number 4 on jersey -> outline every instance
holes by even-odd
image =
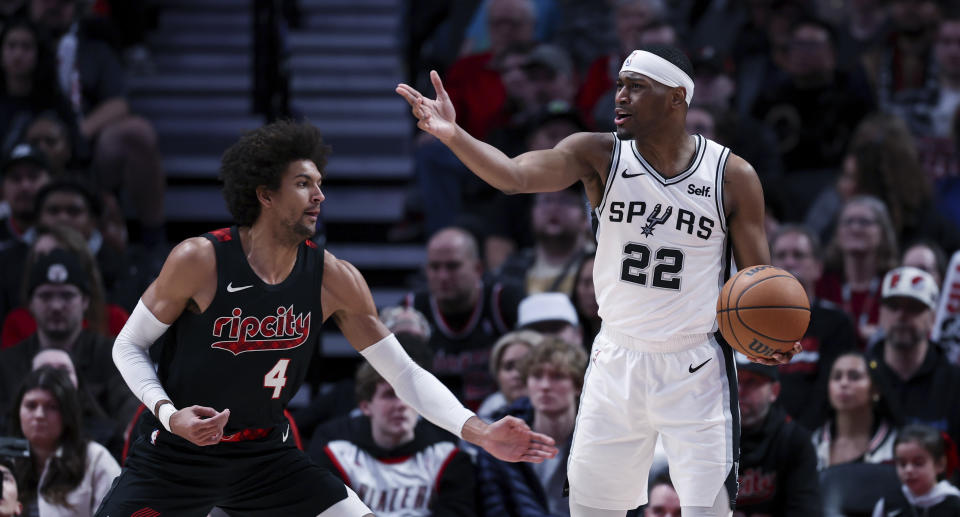
[[[273,389],[272,399],[278,399],[283,389],[287,382],[286,371],[291,359],[280,359],[267,373],[264,378],[264,387]]]

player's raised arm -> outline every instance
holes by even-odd
[[[400,398],[428,420],[455,435],[480,446],[501,460],[539,462],[555,456],[558,451],[552,438],[532,431],[520,418],[508,417],[488,425],[461,404],[451,392],[431,374],[412,361],[395,337],[380,321],[368,286],[356,268],[326,252],[322,292],[324,319],[332,318],[348,340],[392,387]]]
[[[529,152],[512,159],[494,147],[474,138],[456,124],[454,107],[436,71],[431,71],[430,77],[436,92],[436,99],[429,99],[407,84],[397,85],[396,92],[406,99],[418,121],[418,127],[434,136],[450,148],[469,169],[492,186],[507,193],[551,192],[561,190],[595,173],[598,167],[590,162],[592,151],[605,146],[597,143],[605,140],[607,152],[600,159],[608,158],[612,143],[612,135],[596,133],[577,133],[566,138],[553,149]]]

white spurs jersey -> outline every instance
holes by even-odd
[[[665,178],[640,155],[633,140],[623,141],[616,139],[602,203],[595,210],[598,221],[597,236],[598,244],[594,269],[594,280],[600,315],[605,325],[633,337],[649,340],[663,340],[676,335],[709,333],[716,330],[716,303],[720,289],[729,273],[730,253],[723,203],[723,172],[730,150],[699,135],[695,135],[696,154],[688,169],[671,178]]]

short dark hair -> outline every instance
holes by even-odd
[[[911,424],[903,427],[899,430],[894,442],[894,447],[906,443],[916,443],[929,453],[935,462],[948,458],[949,450],[943,433],[935,428],[920,424]],[[939,474],[936,479],[941,480],[945,478],[945,474]]]
[[[662,58],[675,65],[692,79],[694,76],[693,66],[688,56],[680,49],[672,45],[656,44],[652,44],[643,47],[641,50],[649,52]]]
[[[103,208],[99,196],[91,186],[81,180],[73,179],[59,179],[51,182],[45,185],[36,193],[34,201],[34,211],[37,216],[41,215],[41,210],[46,200],[51,194],[56,193],[64,192],[76,194],[82,197],[91,216],[97,219],[101,217]]]
[[[769,246],[772,253],[775,244],[778,240],[785,235],[790,234],[798,234],[806,237],[810,246],[812,254],[817,261],[824,262],[824,252],[819,238],[814,231],[804,224],[790,223],[784,223],[769,237]]]
[[[291,162],[302,160],[311,160],[324,178],[327,157],[331,149],[324,143],[319,130],[309,123],[286,120],[281,120],[246,133],[223,153],[220,169],[220,178],[224,183],[222,191],[228,208],[238,225],[251,226],[259,216],[261,207],[255,189],[261,185],[270,190],[279,190],[281,177]]]

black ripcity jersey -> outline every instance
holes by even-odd
[[[283,421],[282,411],[303,382],[308,366],[319,341],[322,313],[320,299],[324,249],[308,239],[300,245],[295,266],[284,282],[274,285],[265,283],[254,273],[244,255],[236,226],[204,234],[214,245],[217,269],[217,291],[209,307],[201,314],[186,310],[165,333],[157,375],[178,409],[198,404],[220,411],[229,407],[231,414],[225,429],[225,435],[249,428],[269,428]]]

